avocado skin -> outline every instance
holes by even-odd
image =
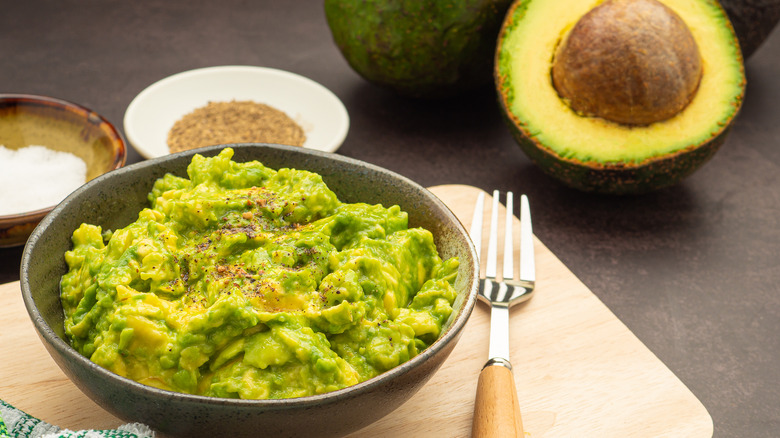
[[[416,98],[442,98],[454,96],[490,84],[492,79],[492,65],[497,35],[511,0],[325,0],[326,18],[337,46],[351,67],[366,80],[405,96]]]
[[[745,61],[755,52],[770,34],[780,19],[780,0],[720,0],[720,4],[726,11],[738,37]]]
[[[713,157],[725,141],[730,129],[730,124],[710,140],[701,145],[634,164],[626,163],[606,164],[595,162],[585,162],[561,157],[548,148],[535,141],[533,137],[514,122],[507,120],[511,133],[522,149],[531,160],[536,165],[545,173],[569,187],[585,192],[613,195],[633,195],[651,192],[674,185],[690,175]],[[509,112],[505,108],[504,115]]]

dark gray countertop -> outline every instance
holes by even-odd
[[[145,86],[174,73],[205,66],[239,64],[278,68],[307,76],[332,90],[345,104],[352,120],[349,135],[338,153],[388,168],[426,186],[459,183],[529,194],[533,208],[536,235],[689,387],[713,417],[716,437],[777,437],[780,429],[780,280],[780,85],[780,32],[776,30],[746,64],[748,89],[741,114],[723,148],[698,172],[676,187],[637,197],[607,197],[583,194],[563,187],[534,168],[513,140],[500,118],[493,90],[488,88],[461,99],[423,103],[399,98],[366,82],[350,69],[332,41],[320,0],[288,2],[227,0],[217,1],[30,1],[4,2],[0,19],[0,92],[43,94],[80,103],[99,112],[121,129],[126,106]],[[0,250],[0,283],[17,280],[21,248]],[[131,147],[129,163],[142,159]]]

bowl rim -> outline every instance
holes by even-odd
[[[163,153],[159,154],[157,150],[149,145],[141,135],[143,128],[139,123],[140,114],[151,104],[160,99],[156,95],[178,87],[183,83],[197,81],[209,82],[210,86],[215,82],[222,82],[226,78],[249,75],[255,76],[267,83],[277,81],[281,84],[295,83],[296,87],[304,87],[328,102],[328,113],[337,118],[333,135],[324,145],[302,145],[303,148],[321,151],[334,152],[341,147],[348,134],[350,127],[350,117],[346,107],[339,97],[330,89],[321,83],[301,74],[287,70],[257,65],[227,64],[200,67],[175,73],[155,81],[147,86],[137,94],[126,108],[123,120],[124,131],[130,145],[144,158],[151,159],[171,155],[166,145]],[[277,109],[277,103],[251,96],[251,92],[249,96],[233,98],[237,100],[252,100],[269,105]],[[211,92],[196,91],[199,97],[204,97],[202,104],[205,105],[207,101],[218,101],[222,99],[211,97]],[[181,112],[175,120],[184,116],[188,112]],[[197,105],[189,110],[196,110]],[[292,114],[287,115],[294,118]]]
[[[53,107],[85,116],[89,120],[98,121],[101,127],[105,127],[117,146],[117,153],[110,167],[101,175],[120,168],[125,165],[127,158],[127,143],[121,132],[109,121],[99,113],[83,105],[62,99],[48,96],[22,93],[0,93],[0,105],[10,102],[17,106],[21,104]],[[0,224],[6,223],[11,224],[21,220],[35,220],[40,219],[53,210],[57,204],[51,206],[29,211],[4,215],[0,215]]]
[[[465,227],[450,209],[436,196],[427,189],[406,177],[384,168],[359,160],[327,152],[282,145],[259,143],[243,143],[237,144],[217,145],[175,153],[136,163],[96,177],[69,195],[66,200],[76,197],[108,178],[116,178],[137,169],[156,166],[160,162],[177,160],[183,155],[212,152],[227,147],[257,147],[288,150],[313,155],[388,174],[403,181],[419,191],[448,217],[458,233],[465,237],[469,254],[472,261],[471,284],[465,283],[466,295],[462,305],[449,327],[428,347],[409,360],[368,380],[334,391],[310,396],[281,399],[234,399],[190,394],[148,386],[112,372],[98,365],[79,353],[55,332],[42,316],[31,294],[27,268],[31,259],[31,253],[42,233],[64,207],[64,202],[55,207],[53,213],[46,216],[32,232],[23,250],[20,273],[20,283],[24,304],[38,334],[60,353],[108,379],[117,379],[142,394],[170,399],[180,399],[204,405],[233,406],[239,408],[265,408],[275,410],[312,407],[351,398],[363,393],[370,392],[386,380],[407,374],[423,364],[427,358],[445,349],[448,344],[459,337],[476,303],[479,275],[479,264],[476,250]]]

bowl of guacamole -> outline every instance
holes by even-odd
[[[119,418],[144,423],[169,436],[256,436],[258,431],[275,436],[341,436],[370,424],[398,407],[424,385],[450,354],[474,305],[478,271],[474,248],[461,224],[435,196],[413,182],[388,170],[338,155],[278,145],[233,144],[188,151],[127,166],[88,183],[66,199],[35,229],[23,253],[21,283],[25,303],[38,334],[56,362],[81,390]]]

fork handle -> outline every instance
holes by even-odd
[[[513,437],[521,438],[524,436],[520,411],[512,370],[499,362],[489,362],[482,370],[479,376],[475,401],[472,431],[472,438]]]

